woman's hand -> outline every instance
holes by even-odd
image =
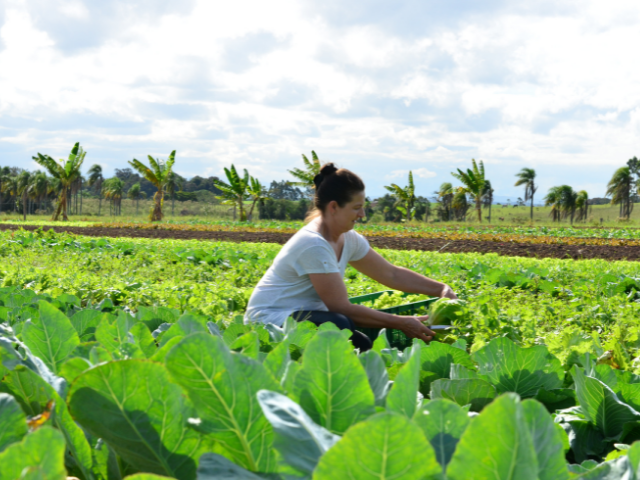
[[[457,295],[455,294],[451,287],[446,284],[445,283],[440,293],[440,297],[443,298],[453,299],[452,300],[458,299]]]
[[[428,316],[416,317],[401,316],[402,322],[398,328],[410,338],[419,338],[428,344],[436,334],[423,323],[428,320]]]

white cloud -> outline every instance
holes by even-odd
[[[416,168],[418,169],[411,170],[414,178],[432,178],[438,175],[437,174],[425,168]],[[409,170],[394,170],[385,176],[386,179],[391,179],[408,178]]]
[[[536,167],[539,177],[553,179],[560,168],[574,173],[576,185],[606,184],[606,173],[637,154],[640,134],[640,65],[633,61],[640,38],[640,3],[591,0],[576,9],[572,2],[540,2],[524,7],[469,3],[465,11],[446,6],[436,11],[427,1],[407,0],[391,4],[354,0],[347,8],[339,2],[193,0],[179,8],[171,1],[113,1],[107,9],[97,0],[66,0],[55,7],[42,0],[6,0],[0,26],[0,150],[4,164],[31,167],[30,158],[37,151],[63,157],[74,142],[80,139],[90,153],[86,160],[121,169],[132,156],[166,155],[174,148],[178,150],[177,170],[184,175],[218,174],[232,162],[264,175],[264,181],[286,178],[286,170],[300,163],[300,154],[316,150],[320,156],[361,173],[374,195],[381,193],[384,179],[403,179],[411,169],[421,188],[433,190],[438,182],[473,158],[484,160],[494,187],[514,197],[513,174],[524,166]],[[84,25],[96,25],[96,30],[69,34]]]

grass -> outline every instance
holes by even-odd
[[[127,199],[122,201],[120,216],[110,215],[108,202],[102,201],[101,206],[96,198],[84,198],[82,208],[82,214],[69,213],[70,226],[84,226],[94,223],[127,222],[147,222],[149,212],[152,207],[152,199],[141,200],[137,206],[135,202]],[[173,223],[203,223],[233,220],[233,208],[225,205],[191,201],[177,202],[165,201],[164,208],[165,218],[162,222]],[[504,226],[514,225],[565,226],[570,224],[569,219],[553,223],[549,215],[550,207],[535,206],[533,222],[530,221],[530,206],[511,206],[493,205],[491,211],[492,220],[488,223],[487,218],[489,214],[488,208],[483,209],[483,225],[490,224]],[[591,206],[587,222],[574,222],[574,226],[633,227],[640,227],[640,208],[633,210],[630,220],[619,220],[619,206],[603,205]],[[0,223],[17,223],[29,225],[43,225],[52,223],[50,213],[40,213],[27,216],[27,222],[22,222],[22,214],[3,211],[0,215]],[[476,210],[470,209],[465,222],[436,222],[432,215],[427,223],[435,223],[441,226],[478,225]],[[383,225],[387,222],[382,222],[380,214],[376,214],[371,223]],[[410,222],[418,226],[425,222]],[[253,217],[257,216],[256,210]]]

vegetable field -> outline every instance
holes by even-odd
[[[371,352],[356,353],[344,334],[333,327],[287,321],[284,327],[243,325],[241,318],[252,289],[280,249],[279,245],[138,239],[92,238],[41,232],[2,232],[0,244],[0,480],[22,478],[65,479],[68,475],[83,479],[288,479],[636,479],[640,475],[640,416],[640,264],[629,262],[543,260],[472,254],[382,251],[392,262],[449,283],[465,302],[453,321],[459,328],[428,345],[418,341],[403,351],[392,348],[380,334]],[[385,289],[349,267],[345,278],[351,297]],[[421,298],[396,295],[379,298],[376,309]]]

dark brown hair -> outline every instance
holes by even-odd
[[[319,174],[314,177],[315,190],[314,201],[314,205],[317,210],[323,212],[328,204],[332,201],[336,201],[340,207],[344,207],[346,203],[350,202],[355,194],[365,190],[365,186],[361,178],[357,175],[349,170],[343,168],[339,169],[332,163],[326,163],[321,168]]]

